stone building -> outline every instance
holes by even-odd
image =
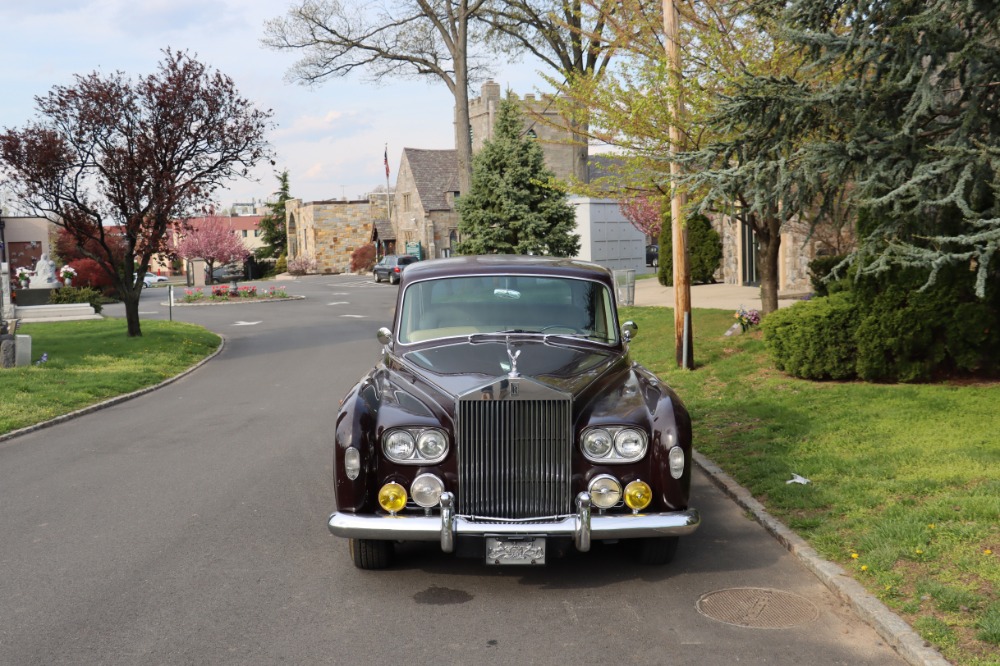
[[[458,214],[455,208],[455,198],[458,194],[457,160],[455,150],[431,150],[404,148],[401,158],[396,182],[392,221],[395,232],[397,253],[417,254],[422,259],[449,256],[453,245],[458,241]]]
[[[375,201],[371,199],[363,200],[334,200],[307,202],[297,199],[290,199],[285,203],[288,240],[288,261],[302,257],[316,261],[315,271],[321,273],[333,273],[350,272],[350,254],[359,247],[368,244],[372,238]]]

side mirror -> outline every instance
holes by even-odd
[[[625,341],[628,342],[635,338],[638,330],[638,325],[634,321],[628,320],[622,324],[622,335]]]
[[[389,346],[392,341],[392,335],[390,329],[384,327],[380,327],[377,332],[376,336],[378,341],[384,346]]]

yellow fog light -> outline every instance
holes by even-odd
[[[385,510],[393,514],[401,510],[405,507],[407,499],[407,494],[405,488],[397,483],[391,482],[384,485],[379,491],[378,500],[381,507]]]
[[[646,508],[650,503],[652,499],[652,489],[648,484],[642,481],[637,480],[629,483],[625,489],[625,502],[629,508],[635,511],[640,511]]]

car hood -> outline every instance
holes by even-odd
[[[553,344],[531,339],[511,340],[509,347],[505,341],[463,342],[416,350],[402,354],[405,365],[414,372],[414,384],[427,383],[437,392],[453,399],[480,387],[500,377],[507,377],[514,369],[521,377],[529,377],[560,391],[576,396],[585,392],[594,382],[614,368],[627,369],[620,350],[595,348],[591,346]]]

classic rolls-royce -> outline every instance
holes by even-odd
[[[336,419],[334,477],[337,510],[327,520],[332,534],[346,538],[356,567],[377,570],[391,564],[396,542],[433,541],[446,553],[478,557],[490,564],[540,564],[568,550],[588,551],[594,541],[634,543],[641,562],[660,565],[673,559],[679,538],[700,526],[699,512],[688,505],[691,470],[691,421],[679,397],[652,373],[630,360],[628,347],[638,328],[630,321],[619,324],[612,273],[598,265],[574,260],[498,255],[431,260],[413,264],[402,274],[392,328],[377,331],[382,350],[378,363],[345,395]]]

